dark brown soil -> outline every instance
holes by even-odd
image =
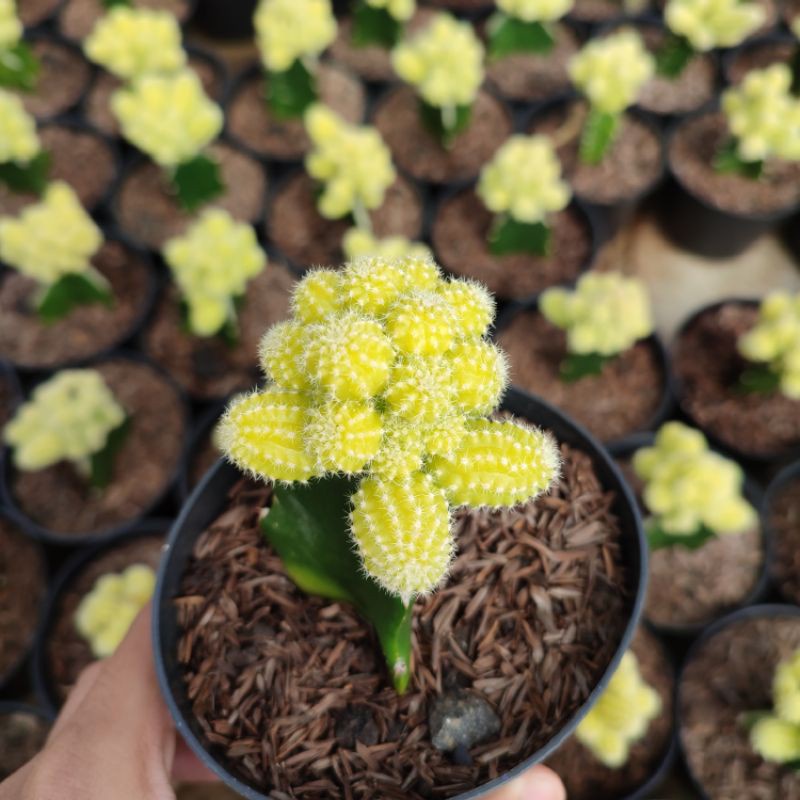
[[[445,149],[424,127],[420,118],[418,98],[410,87],[401,87],[393,90],[383,98],[376,110],[372,122],[379,130],[390,149],[397,165],[417,179],[437,183],[447,183],[467,180],[476,177],[482,167],[512,132],[512,121],[509,111],[500,101],[484,90],[479,93],[473,105],[470,126],[458,135],[449,149]]]
[[[40,63],[40,70],[35,89],[31,92],[24,92],[19,95],[27,111],[39,120],[55,117],[72,109],[82,98],[91,80],[91,67],[78,50],[52,39],[38,38],[32,42],[32,49]]]
[[[797,44],[790,41],[763,41],[753,43],[745,48],[737,50],[726,66],[725,77],[730,84],[738,84],[748,72],[757,69],[764,69],[776,63],[788,63],[796,50]]]
[[[207,741],[233,772],[260,789],[303,798],[449,798],[504,773],[549,740],[567,721],[597,683],[620,640],[628,607],[620,557],[618,521],[608,512],[613,496],[602,492],[586,454],[563,447],[563,477],[546,498],[511,510],[460,513],[456,523],[460,553],[452,568],[448,586],[418,601],[414,622],[413,674],[409,691],[401,697],[389,686],[373,634],[350,607],[301,594],[286,576],[281,563],[258,531],[259,511],[269,498],[270,488],[241,482],[233,491],[232,504],[198,540],[176,603],[184,632],[177,651],[194,711]],[[470,749],[471,765],[458,766],[429,743],[428,713],[437,696],[459,689],[475,692],[494,707],[503,721],[497,738]]]
[[[310,141],[305,131],[302,119],[278,120],[271,115],[265,97],[264,77],[260,71],[251,74],[236,90],[226,108],[226,123],[229,134],[259,156],[289,160],[300,160],[310,148]],[[344,70],[329,64],[320,64],[318,76],[318,90],[321,101],[330,107],[346,120],[352,123],[359,123],[363,120],[366,104],[364,89],[357,80]]]
[[[190,215],[179,206],[174,196],[167,176],[161,168],[149,160],[143,160],[125,174],[118,191],[114,209],[117,223],[125,233],[154,250],[160,250],[167,240],[183,234],[196,215]],[[219,163],[221,178],[225,188],[222,194],[211,201],[212,206],[226,209],[235,219],[247,222],[256,222],[262,213],[267,185],[266,175],[260,165],[252,158],[227,144],[219,142],[209,147],[209,154]]]
[[[570,16],[576,20],[585,23],[602,23],[607,22],[623,15],[627,12],[623,0],[575,0],[574,6],[570,12]]]
[[[800,647],[800,617],[765,617],[736,621],[704,643],[686,666],[680,682],[678,701],[681,739],[690,769],[711,800],[798,800],[800,796],[800,771],[763,761],[751,748],[747,729],[741,724],[740,716],[748,712],[768,709],[772,707],[771,686],[775,667]]]
[[[566,383],[560,377],[560,366],[567,354],[565,332],[551,324],[535,309],[518,314],[497,336],[498,342],[509,356],[512,383],[552,403],[584,426],[602,441],[611,441],[650,427],[664,394],[666,377],[659,363],[654,346],[646,340],[638,343],[605,365],[601,375],[585,377],[575,383]]]
[[[8,522],[0,517],[0,685],[19,662],[33,642],[38,622],[40,608],[44,601],[46,590],[46,569],[39,547],[19,532]]]
[[[715,156],[728,137],[727,124],[723,113],[715,112],[688,119],[677,130],[671,139],[668,151],[670,168],[687,190],[709,204],[726,212],[745,215],[761,215],[790,210],[800,204],[800,163],[769,161],[760,180],[755,180],[732,173],[720,174],[712,166]]]
[[[747,364],[737,351],[737,339],[756,323],[758,307],[733,301],[721,306],[703,311],[678,335],[673,346],[673,370],[678,382],[678,398],[683,408],[695,421],[697,425],[734,451],[762,457],[779,456],[800,446],[800,401],[790,399],[778,392],[767,394],[741,392],[738,387],[739,376]]]
[[[40,288],[34,281],[13,270],[7,271],[0,283],[0,356],[24,368],[49,368],[83,360],[103,352],[129,339],[150,306],[153,277],[151,267],[132,251],[115,241],[106,241],[91,262],[110,283],[114,296],[114,304],[110,307],[99,303],[76,307],[65,318],[50,324],[42,323],[33,305]]]
[[[101,491],[91,489],[70,464],[65,462],[34,472],[16,472],[8,477],[14,497],[21,510],[36,523],[68,540],[71,535],[91,535],[133,521],[145,513],[167,488],[173,479],[183,453],[186,424],[184,407],[177,390],[149,365],[125,359],[113,359],[95,366],[131,419],[131,428],[115,459],[111,483]]]
[[[781,487],[775,495],[771,497],[771,503],[768,510],[771,539],[770,567],[771,575],[781,594],[787,601],[800,605],[800,478],[794,478]]]
[[[663,159],[661,139],[654,129],[632,115],[625,113],[617,136],[600,164],[590,165],[581,162],[579,155],[580,138],[588,107],[583,101],[578,100],[549,109],[533,121],[530,132],[548,135],[554,140],[564,173],[576,195],[590,202],[609,205],[634,198],[654,188],[662,175]]]
[[[244,304],[239,313],[239,343],[232,347],[220,337],[203,338],[194,336],[184,329],[180,306],[180,294],[172,285],[165,293],[144,336],[144,348],[147,355],[160,365],[194,398],[204,400],[223,398],[235,391],[251,388],[258,380],[258,345],[263,334],[270,325],[289,317],[289,296],[295,279],[285,269],[278,265],[270,265],[249,283]]]
[[[35,756],[43,746],[49,731],[49,724],[35,714],[20,711],[0,714],[0,781],[4,780],[23,766]]]
[[[57,605],[46,634],[46,663],[52,689],[60,702],[64,701],[83,669],[96,660],[87,641],[76,629],[74,619],[75,613],[82,600],[93,588],[96,581],[102,576],[109,573],[120,573],[133,564],[145,564],[157,570],[167,530],[163,536],[150,535],[123,540],[104,550],[85,565],[63,589],[57,599]]]
[[[51,18],[58,9],[63,0],[18,0],[16,7],[18,16],[25,28],[31,28],[41,24]]]
[[[92,30],[98,19],[103,16],[106,10],[101,0],[66,0],[65,4],[58,17],[58,28],[64,36],[75,41],[82,41]],[[190,0],[132,0],[132,5],[141,8],[147,8],[171,11],[183,23],[190,13],[191,7]]]
[[[570,800],[616,800],[627,796],[645,784],[655,773],[664,759],[669,748],[672,733],[673,695],[675,679],[674,670],[660,641],[644,627],[640,626],[630,648],[637,657],[643,680],[658,692],[662,705],[660,714],[651,722],[644,737],[632,746],[628,760],[623,767],[616,769],[607,768],[573,736],[547,762],[564,780]]]
[[[344,259],[341,249],[343,235],[352,224],[348,219],[330,220],[321,216],[317,209],[317,185],[305,172],[300,172],[288,180],[281,188],[272,202],[271,210],[265,221],[268,236],[294,264],[301,268],[320,265],[339,266]],[[383,204],[370,214],[376,236],[402,235],[414,240],[420,235],[422,224],[422,201],[415,187],[404,178],[398,177],[387,191]]]

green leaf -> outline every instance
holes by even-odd
[[[402,28],[400,22],[393,17],[386,8],[378,8],[367,5],[364,1],[358,3],[353,15],[352,42],[357,47],[376,45],[386,48],[393,48],[400,39]]]
[[[560,376],[562,380],[567,383],[573,383],[587,376],[594,376],[602,374],[603,369],[606,364],[615,358],[615,356],[608,356],[597,353],[588,353],[586,354],[569,354],[562,362],[560,366]]]
[[[179,165],[175,170],[172,176],[172,181],[178,201],[184,210],[192,212],[198,208],[221,194],[225,188],[220,176],[219,165],[211,158],[203,154],[199,154],[189,161]]]
[[[488,28],[489,32],[489,55],[492,60],[498,60],[510,55],[520,53],[547,54],[553,49],[555,41],[550,32],[539,22],[529,22],[503,14],[496,14],[490,19]]]
[[[595,165],[601,162],[612,143],[617,133],[619,125],[619,115],[606,113],[591,109],[584,125],[580,143],[580,160],[586,164]]]
[[[740,374],[739,381],[739,387],[742,392],[748,394],[769,394],[777,391],[780,387],[780,375],[770,369],[768,365],[758,365],[745,370]]]
[[[471,119],[472,106],[457,106],[446,108],[437,107],[420,100],[420,114],[423,125],[444,147],[449,148],[457,136],[468,127]]]
[[[50,153],[41,150],[35,157],[25,164],[11,162],[0,164],[0,183],[4,183],[11,191],[41,195],[46,185],[51,162]]]
[[[378,635],[395,689],[402,694],[408,686],[410,677],[412,603],[407,606],[398,598],[389,594],[365,574],[348,532],[350,499],[356,488],[356,481],[338,476],[315,480],[307,484],[275,485],[272,505],[262,523],[262,530],[281,558],[290,577],[305,592],[353,604],[362,616],[373,625]]]
[[[265,91],[266,100],[274,116],[279,120],[283,120],[301,117],[310,105],[316,101],[317,93],[314,78],[301,60],[297,59],[288,70],[280,72],[272,72],[268,74]]]
[[[0,86],[27,91],[34,90],[40,69],[39,61],[27,43],[21,40],[13,47],[0,51]]]
[[[550,253],[552,236],[550,227],[545,222],[528,223],[518,221],[509,216],[499,217],[493,226],[489,236],[489,248],[491,253],[498,256],[515,253],[526,253],[538,256],[545,256]]]
[[[127,7],[132,6],[132,2],[129,0],[102,0],[103,5],[106,9],[110,10],[117,7]]]
[[[746,161],[741,158],[738,152],[738,144],[735,138],[730,138],[721,147],[714,158],[713,167],[720,174],[737,174],[752,180],[760,178],[763,172],[763,161]]]
[[[114,459],[122,447],[130,431],[132,424],[132,417],[126,417],[121,424],[110,432],[102,450],[92,456],[90,460],[90,486],[101,490],[109,484],[113,475]]]
[[[680,76],[696,53],[686,38],[672,33],[666,39],[655,55],[656,59],[656,70],[657,74],[670,79],[674,79]]]
[[[645,532],[649,547],[651,551],[672,547],[683,547],[689,550],[697,550],[717,535],[714,532],[702,524],[695,533],[688,535],[678,535],[669,533],[663,530],[654,519],[645,526]]]
[[[113,294],[108,286],[100,283],[85,275],[76,273],[65,275],[47,289],[38,304],[37,312],[41,320],[47,324],[51,324],[66,316],[72,309],[78,306],[99,303],[112,307],[114,300]]]

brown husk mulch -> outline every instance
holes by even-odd
[[[0,357],[26,368],[50,368],[85,359],[104,352],[129,338],[148,309],[152,298],[152,268],[134,252],[115,241],[106,241],[92,260],[93,266],[109,281],[114,297],[113,306],[96,303],[76,307],[66,316],[56,322],[44,324],[34,308],[40,288],[32,279],[9,269],[0,281]]]
[[[29,761],[40,751],[44,744],[50,728],[49,724],[40,717],[34,714],[22,711],[0,714],[0,782],[15,772]]]
[[[406,695],[398,696],[389,684],[373,633],[350,607],[299,593],[259,531],[260,508],[269,501],[270,488],[241,480],[232,491],[229,508],[198,538],[176,602],[183,634],[177,646],[189,698],[206,741],[234,774],[276,798],[394,798],[406,800],[453,796],[504,773],[548,741],[581,705],[598,681],[620,641],[628,611],[627,581],[621,562],[619,524],[610,510],[614,495],[603,492],[587,455],[563,446],[563,476],[546,497],[513,510],[459,512],[456,522],[459,553],[446,586],[418,603],[415,616],[412,684]],[[435,698],[457,688],[480,693],[499,713],[503,725],[496,739],[471,748],[471,766],[459,766],[430,745],[427,714]]]
[[[768,523],[771,536],[770,571],[780,593],[787,601],[800,605],[800,477],[794,477],[781,486],[775,494],[770,497],[770,505],[768,509]]]
[[[739,376],[747,364],[737,351],[737,339],[755,325],[759,309],[755,305],[731,301],[720,306],[702,311],[677,335],[672,352],[673,371],[678,382],[678,398],[683,408],[701,428],[735,451],[763,457],[776,457],[800,446],[800,401],[792,400],[778,392],[767,394],[741,392],[738,387]]]
[[[509,357],[511,382],[555,405],[584,426],[602,441],[610,441],[650,427],[664,395],[666,379],[651,341],[641,341],[604,365],[602,373],[597,376],[587,376],[573,383],[562,381],[559,368],[567,355],[566,333],[549,322],[536,309],[519,313],[497,335],[497,340]]]
[[[133,521],[147,511],[174,479],[183,452],[186,424],[184,404],[174,386],[147,364],[127,359],[110,359],[95,366],[131,419],[131,427],[115,459],[110,484],[100,491],[92,489],[68,462],[63,462],[35,472],[14,472],[8,477],[16,503],[27,516],[53,533],[62,534],[67,542],[71,534],[85,535]]]
[[[102,0],[67,0],[58,17],[58,27],[61,33],[72,40],[81,41],[90,34],[95,24],[107,11]],[[187,19],[192,7],[190,0],[132,0],[131,5],[138,8],[146,8],[169,11],[175,15],[179,22],[183,22]]]
[[[800,646],[800,617],[766,616],[736,621],[704,643],[686,666],[680,682],[678,701],[679,711],[679,731],[689,768],[711,800],[798,800],[800,796],[800,771],[766,762],[752,750],[746,728],[741,724],[740,715],[772,708],[772,678],[776,666]]]

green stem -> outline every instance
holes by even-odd
[[[697,550],[717,535],[706,526],[700,525],[694,533],[687,535],[678,535],[670,533],[664,530],[656,519],[652,519],[645,526],[645,532],[650,552],[672,547],[682,547],[689,550]]]
[[[356,227],[371,233],[372,231],[372,223],[370,215],[364,206],[360,201],[356,201],[352,210],[352,214]]]
[[[489,237],[489,249],[492,254],[500,256],[508,254],[523,253],[541,257],[549,255],[551,250],[552,234],[550,227],[544,222],[527,223],[519,221],[510,216],[504,215],[495,218]]]

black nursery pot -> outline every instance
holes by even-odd
[[[185,505],[170,534],[160,568],[153,606],[153,642],[159,683],[178,731],[203,763],[213,771],[232,789],[249,800],[267,800],[268,795],[245,783],[227,769],[220,755],[203,742],[201,729],[192,712],[177,657],[177,643],[180,635],[176,609],[172,601],[179,594],[181,580],[196,540],[225,507],[229,490],[241,477],[238,470],[221,460],[207,474]],[[588,453],[601,484],[616,494],[615,513],[620,520],[621,549],[630,581],[630,613],[624,633],[613,657],[601,679],[584,704],[550,741],[512,770],[485,785],[459,795],[456,800],[477,800],[544,759],[571,735],[585,714],[604,691],[622,656],[629,647],[642,610],[646,586],[647,552],[640,517],[633,497],[616,466],[602,448],[587,432],[542,401],[511,387],[506,395],[501,408],[552,431],[558,440]]]
[[[251,38],[254,34],[253,15],[258,4],[257,0],[198,0],[193,22],[203,33],[216,39],[226,40],[245,39]]]

